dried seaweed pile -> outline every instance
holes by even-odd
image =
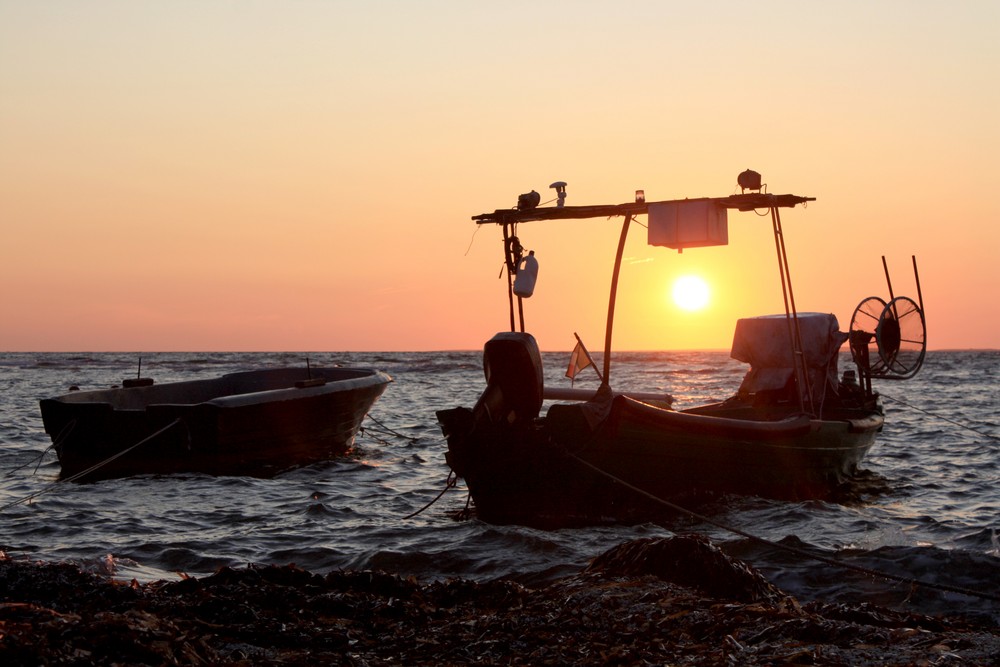
[[[140,585],[116,583],[65,564],[40,564],[0,558],[0,663],[5,664],[336,664],[351,665],[530,664],[630,664],[767,665],[776,664],[877,665],[997,664],[1000,660],[1000,629],[960,620],[908,615],[868,606],[800,605],[741,562],[731,560],[706,541],[693,538],[629,542],[597,558],[586,571],[535,591],[507,581],[479,583],[463,580],[427,583],[388,574],[369,572],[332,572],[322,577],[291,566],[224,569],[209,577]]]

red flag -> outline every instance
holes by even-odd
[[[571,355],[569,366],[566,372],[566,377],[573,379],[581,371],[592,364],[592,362],[583,345],[579,340]]]

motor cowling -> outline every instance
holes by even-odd
[[[529,423],[539,415],[543,398],[543,371],[540,353],[536,341],[530,334],[515,332],[502,332],[497,334],[485,344],[483,360],[487,387],[474,409],[477,416],[484,416],[493,423],[507,422],[512,425]]]

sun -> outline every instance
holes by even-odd
[[[674,283],[672,289],[672,297],[676,305],[683,310],[692,311],[700,310],[708,305],[710,294],[709,286],[702,278],[692,275],[686,275],[678,278]]]

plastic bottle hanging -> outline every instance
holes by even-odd
[[[532,296],[537,278],[538,270],[538,263],[534,256],[534,251],[532,250],[523,258],[518,267],[513,286],[513,291],[516,296],[526,298]]]

